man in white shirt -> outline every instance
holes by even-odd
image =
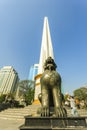
[[[78,116],[78,113],[76,107],[75,101],[73,96],[71,96],[67,99],[70,101],[71,112],[72,116]]]

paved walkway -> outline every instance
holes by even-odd
[[[19,130],[19,126],[23,125],[24,124],[24,120],[10,120],[4,119],[0,119],[0,130]]]

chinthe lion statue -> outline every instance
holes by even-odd
[[[57,117],[66,117],[67,115],[65,108],[63,108],[62,104],[62,100],[61,85],[61,78],[60,76],[56,71],[57,66],[56,65],[54,61],[51,57],[48,57],[44,64],[44,71],[40,80],[41,86],[41,95],[40,93],[38,97],[40,101],[42,106],[41,107],[41,116],[45,117],[50,116],[50,108],[53,108],[54,110],[54,115]]]

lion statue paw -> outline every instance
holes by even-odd
[[[47,107],[42,107],[41,110],[41,116],[44,117],[48,117],[50,114],[49,108]]]
[[[56,117],[67,117],[67,113],[65,108],[61,107],[56,107],[55,109],[55,113]]]

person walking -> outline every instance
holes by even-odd
[[[76,107],[75,101],[73,96],[69,96],[68,100],[70,101],[71,113],[72,116],[78,116],[78,113]]]

